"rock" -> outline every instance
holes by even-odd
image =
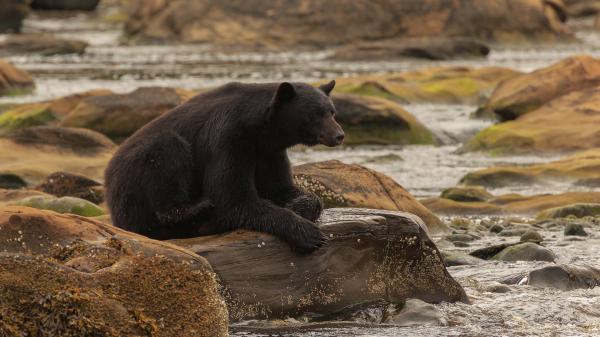
[[[535,110],[541,107],[548,102],[560,96],[587,88],[594,87],[600,84],[600,60],[584,55],[571,57],[545,68],[539,69],[533,72],[513,77],[504,81],[495,89],[487,103],[478,111],[477,116],[496,115],[502,120],[511,120]]]
[[[42,336],[129,336],[139,335],[196,337],[223,337],[228,335],[227,309],[219,292],[214,273],[206,260],[189,251],[171,244],[152,240],[91,219],[22,207],[5,207],[0,210],[0,238],[3,252],[0,256],[0,293],[0,312],[4,312],[1,327],[10,331],[9,335],[26,335],[32,333]]]
[[[542,235],[538,232],[534,230],[527,230],[521,237],[520,241],[523,242],[530,242],[539,243],[543,241],[544,239]]]
[[[104,200],[104,189],[101,183],[81,175],[65,172],[55,172],[46,177],[45,181],[36,187],[36,189],[58,197],[69,196],[84,199],[96,204],[101,204]]]
[[[355,77],[337,79],[336,91],[385,98],[402,103],[417,103],[421,102],[440,103],[476,104],[486,99],[490,91],[503,80],[511,78],[520,74],[512,69],[497,67],[489,67],[477,69],[459,66],[454,67],[438,67],[408,72],[377,75],[362,75]]]
[[[5,174],[0,174],[0,188],[5,189],[18,189],[22,188],[27,187],[27,182],[25,182],[22,178],[17,175],[9,173],[3,173]]]
[[[20,34],[18,35],[12,35],[5,39],[0,41],[0,56],[3,56],[15,54],[37,53],[45,56],[49,56],[59,54],[83,54],[88,45],[88,43],[84,41],[59,38],[46,34]]]
[[[556,257],[552,251],[537,244],[529,242],[513,245],[504,249],[490,259],[495,260],[514,262],[517,261],[540,261],[555,262]]]
[[[540,212],[556,207],[561,207],[576,203],[600,203],[600,192],[568,192],[554,195],[550,194],[528,196],[524,196],[512,194],[495,197],[487,202],[459,202],[443,198],[432,198],[421,200],[423,205],[436,214],[469,216],[472,215],[513,215],[534,216]],[[538,215],[541,217],[545,215]]]
[[[0,0],[0,34],[11,33],[17,33],[21,31],[22,23],[25,18],[28,14],[29,10],[27,0]]]
[[[597,131],[600,124],[600,85],[568,93],[543,105],[539,108],[526,113],[515,120],[506,122],[491,126],[476,134],[461,150],[466,151],[489,151],[495,154],[527,154],[532,153],[557,154],[594,149],[598,149],[600,145],[600,135]],[[598,78],[594,80],[600,83],[600,61],[598,61]]]
[[[326,207],[359,207],[401,211],[412,213],[423,219],[430,231],[434,233],[443,232],[448,232],[449,228],[435,215],[428,210],[421,204],[401,186],[389,177],[385,175],[356,164],[351,165],[335,160],[298,165],[293,168],[294,180],[299,186],[320,196],[323,200]]]
[[[348,136],[345,140],[345,144],[351,145],[360,144],[434,144],[435,140],[431,132],[424,126],[411,114],[395,103],[383,98],[346,94],[333,94],[333,100],[337,111],[336,118]]]
[[[511,291],[510,287],[504,284],[497,282],[492,282],[492,283],[486,286],[483,290],[487,292],[498,293],[507,293]]]
[[[14,205],[16,202],[31,196],[51,196],[47,194],[40,191],[25,189],[6,189],[0,188],[0,207],[11,205]]]
[[[461,184],[469,185],[484,186],[491,188],[497,188],[525,184],[530,185],[543,182],[549,180],[554,180],[563,182],[576,181],[583,179],[591,179],[600,178],[600,148],[579,153],[551,162],[525,166],[508,166],[492,167],[468,173],[460,181]]]
[[[528,230],[526,229],[505,229],[499,233],[498,232],[498,236],[507,237],[519,237],[524,235]]]
[[[589,179],[584,179],[578,180],[573,184],[576,186],[588,187],[595,188],[600,188],[600,178],[587,178]]]
[[[27,105],[21,106],[11,109],[0,115],[0,135],[6,134],[19,129],[49,124],[57,120],[50,110],[47,104],[29,104]]]
[[[191,2],[184,0],[167,1],[159,0],[130,1],[129,19],[126,25],[126,34],[138,40],[208,43],[215,46],[252,49],[317,48],[345,45],[362,42],[405,38],[444,37],[480,38],[486,41],[518,43],[567,40],[573,39],[572,33],[562,21],[563,15],[557,1],[527,0],[490,0],[483,2],[475,0],[464,1],[432,0],[425,3],[419,0],[399,1],[338,0],[322,1],[276,2],[264,0],[239,1],[234,3],[227,3],[202,0]]]
[[[34,9],[43,10],[77,10],[92,11],[96,8],[100,1],[101,0],[33,0],[31,5]]]
[[[469,253],[469,255],[480,259],[487,260],[491,259],[491,258],[507,248],[515,245],[519,243],[514,243],[510,244],[502,243],[504,244],[500,244],[492,246],[481,248]]]
[[[575,17],[592,16],[600,13],[600,3],[596,0],[563,0],[569,17]]]
[[[565,265],[553,265],[534,270],[529,273],[528,280],[528,285],[539,287],[552,288],[563,290],[586,289],[593,288],[600,285],[600,270],[589,266]]]
[[[34,88],[34,84],[33,80],[30,75],[26,72],[17,68],[9,63],[8,63],[0,59],[0,96],[7,95],[15,95],[29,91],[30,91]]]
[[[468,38],[424,38],[420,39],[401,39],[381,40],[374,42],[363,42],[349,45],[336,50],[330,58],[339,61],[354,61],[367,60],[374,61],[376,60],[387,61],[400,58],[415,58],[433,60],[442,60],[471,58],[478,57],[484,57],[488,55],[490,51],[490,47],[480,40]]]
[[[118,94],[89,97],[84,98],[60,123],[61,126],[86,128],[94,130],[113,138],[119,138],[128,137],[141,127],[155,118],[177,106],[192,97],[193,93],[182,89],[154,87],[147,87],[138,89],[128,94]]]
[[[444,259],[444,262],[447,267],[466,265],[480,265],[484,260],[477,258],[465,253],[453,251],[452,252],[446,251],[442,251],[442,255]]]
[[[276,318],[296,315],[303,312],[325,315],[337,312],[349,306],[381,299],[394,303],[400,303],[409,298],[416,298],[428,302],[451,302],[467,300],[464,290],[448,273],[438,250],[428,236],[424,223],[416,216],[400,212],[345,208],[326,210],[320,220],[320,227],[329,238],[327,244],[310,255],[299,255],[292,252],[287,244],[272,236],[255,232],[240,231],[214,236],[170,241],[204,256],[210,262],[221,281],[231,317],[234,321],[260,318]]]
[[[493,195],[481,187],[473,186],[468,186],[466,187],[455,187],[447,189],[442,192],[441,197],[452,200],[462,202],[484,202],[489,200],[493,198]]]
[[[480,238],[479,237],[469,234],[464,234],[457,233],[453,234],[447,235],[444,238],[449,241],[453,242],[455,244],[458,242],[470,242]]]
[[[92,217],[104,215],[104,211],[96,205],[86,200],[73,197],[64,197],[58,198],[51,196],[33,196],[17,201],[14,205],[26,206],[39,209],[51,210],[60,213],[66,213],[80,215],[86,217]]]
[[[496,233],[496,234],[501,232],[505,229],[504,228],[502,225],[496,224],[492,226],[491,226],[489,230],[492,233]]]
[[[600,215],[600,202],[598,203],[580,203],[570,204],[563,206],[548,209],[539,213],[537,217],[539,219],[561,218],[570,216],[574,216],[578,218],[582,218],[588,216],[596,216]]]
[[[571,223],[567,224],[564,230],[564,235],[567,236],[588,236],[588,234],[585,230],[583,225],[578,223]]]
[[[447,326],[448,323],[441,311],[433,305],[417,299],[407,299],[400,311],[394,310],[388,310],[386,318],[383,323],[406,327],[415,326]]]
[[[59,171],[65,171],[83,175],[92,179],[99,180],[103,179],[104,170],[115,149],[115,145],[104,136],[93,131],[84,129],[45,126],[25,129],[0,139],[0,162],[0,175],[12,175],[17,177],[29,186],[35,186],[42,182],[49,174]]]

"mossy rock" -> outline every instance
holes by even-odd
[[[17,205],[26,206],[41,209],[51,210],[60,213],[67,213],[79,215],[87,217],[92,217],[104,215],[104,211],[96,205],[86,200],[73,197],[60,197],[60,198],[41,196],[32,196],[16,202]]]
[[[0,134],[6,134],[15,130],[35,126],[45,125],[57,121],[48,104],[41,103],[43,104],[33,104],[17,107],[9,110],[0,115]]]
[[[548,209],[538,214],[537,219],[549,219],[562,218],[570,216],[581,218],[588,216],[600,216],[600,203],[577,203],[559,207]]]
[[[467,187],[454,187],[446,189],[442,192],[441,197],[452,200],[462,202],[484,202],[489,200],[493,198],[493,195],[481,187],[473,186],[469,186]]]
[[[525,242],[507,247],[492,257],[491,260],[505,261],[509,262],[524,261],[541,261],[554,262],[556,258],[555,254],[550,250],[537,244],[529,242]]]

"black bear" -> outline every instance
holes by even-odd
[[[335,85],[335,80],[316,88],[304,83],[285,83],[253,84],[231,83],[196,96],[187,102],[147,124],[124,142],[111,160],[105,173],[106,197],[114,225],[156,239],[182,238],[217,233],[242,228],[273,234],[287,242],[299,252],[310,252],[321,246],[326,239],[315,223],[324,207],[320,198],[295,186],[286,149],[297,144],[336,146],[343,142],[344,132],[334,118],[336,110],[329,96]]]

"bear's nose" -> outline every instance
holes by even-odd
[[[337,134],[336,138],[335,138],[338,143],[342,143],[345,137],[346,136],[342,133],[338,135]]]

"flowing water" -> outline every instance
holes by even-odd
[[[119,44],[120,26],[107,24],[88,14],[63,15],[46,14],[42,17],[35,15],[27,20],[25,30],[29,32],[50,32],[59,36],[86,40],[91,44],[84,55],[39,56],[29,55],[8,57],[10,61],[29,72],[35,77],[37,88],[33,94],[17,97],[0,98],[0,104],[40,101],[95,88],[106,88],[118,92],[128,92],[142,86],[177,86],[191,89],[217,85],[234,80],[251,82],[288,80],[312,81],[364,73],[379,73],[410,70],[440,65],[501,66],[527,71],[542,67],[574,54],[590,54],[600,57],[600,33],[584,28],[589,22],[577,22],[580,43],[526,48],[505,48],[494,50],[487,59],[454,61],[334,62],[324,59],[331,53],[327,50],[309,53],[224,53],[216,51],[207,45],[174,45],[128,46]],[[489,293],[482,290],[484,285],[508,275],[531,270],[544,264],[528,262],[517,263],[487,262],[482,265],[450,267],[450,271],[466,289],[473,304],[436,304],[448,323],[447,327],[416,327],[406,328],[386,326],[338,325],[288,327],[288,323],[273,329],[273,322],[258,323],[265,329],[233,328],[236,336],[600,336],[600,288],[567,292],[523,286],[511,286],[511,292],[504,294]],[[415,104],[404,107],[434,132],[442,142],[443,146],[363,146],[330,150],[310,149],[296,149],[290,154],[294,163],[335,159],[362,164],[388,174],[418,197],[436,196],[445,188],[454,186],[466,172],[493,165],[528,164],[551,161],[557,158],[536,156],[494,157],[479,153],[457,154],[456,150],[472,135],[491,123],[468,118],[475,106]],[[559,262],[600,266],[599,233],[594,229],[594,234],[584,242],[564,240],[562,232],[541,232],[549,241],[549,247],[559,255]],[[542,186],[517,186],[491,192],[496,194],[510,192],[529,194],[563,192],[575,188],[565,183],[549,183]],[[477,241],[464,251],[499,243],[503,239],[490,236]]]

